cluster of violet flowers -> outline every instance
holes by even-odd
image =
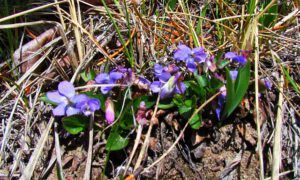
[[[100,109],[100,101],[97,99],[88,97],[87,95],[83,94],[76,94],[73,84],[67,81],[61,81],[58,86],[58,90],[49,92],[48,91],[46,95],[49,100],[57,104],[57,107],[52,110],[54,116],[69,116],[77,114],[83,114],[86,116],[88,116],[95,112],[95,111]]]
[[[131,68],[127,68],[119,66],[107,73],[101,73],[96,76],[95,81],[98,84],[104,85],[100,88],[102,94],[107,95],[117,85],[130,86],[135,84],[154,93],[159,93],[161,99],[170,98],[176,94],[184,94],[186,90],[186,85],[182,82],[183,76],[179,68],[176,64],[173,63],[165,66],[155,63],[153,71],[155,81],[151,82],[143,76],[139,76],[134,73]],[[51,101],[57,104],[57,107],[52,110],[54,116],[69,116],[77,114],[81,114],[88,116],[100,109],[101,102],[97,99],[91,98],[84,94],[76,94],[75,89],[72,83],[65,81],[59,83],[58,90],[47,93],[47,98]],[[213,73],[217,67],[214,61],[214,56],[209,56],[202,47],[198,47],[192,49],[185,45],[180,44],[174,54],[173,58],[179,63],[184,62],[188,71],[193,73],[197,72],[198,66],[202,65],[206,73],[209,69]],[[223,58],[236,62],[239,66],[244,66],[247,61],[246,54],[239,55],[234,52],[227,52]],[[106,108],[105,113],[106,119],[109,124],[113,122],[115,117],[113,101],[108,97],[105,103]],[[220,115],[226,98],[226,87],[224,86],[220,88],[221,93],[218,98],[217,108],[215,110],[218,119],[220,119]],[[238,75],[238,70],[234,70],[230,71],[231,79],[235,81]],[[270,81],[264,80],[267,88],[271,87]]]

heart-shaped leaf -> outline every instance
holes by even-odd
[[[64,129],[71,134],[75,135],[85,130],[89,121],[90,120],[86,117],[81,115],[74,115],[72,116],[64,117],[62,120]]]
[[[112,131],[109,136],[107,142],[106,146],[106,150],[111,151],[115,151],[120,150],[127,146],[127,145],[129,141],[127,138],[122,137],[120,133],[117,131]]]

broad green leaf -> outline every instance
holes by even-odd
[[[244,67],[239,69],[239,71],[237,79],[234,81],[233,82],[230,76],[229,70],[227,68],[226,75],[227,82],[226,84],[227,94],[225,106],[224,110],[222,114],[222,119],[229,117],[231,113],[232,113],[242,100],[244,96],[247,91],[249,85],[250,77],[250,62],[248,62]]]
[[[192,128],[195,129],[199,129],[201,127],[202,121],[202,116],[198,114],[196,114],[190,121],[189,123]]]
[[[111,151],[115,151],[120,150],[127,146],[129,141],[125,136],[125,138],[121,136],[121,134],[117,132],[119,131],[112,130],[107,140],[106,149],[106,150]]]
[[[72,115],[74,116],[64,117],[62,120],[63,126],[66,131],[74,135],[79,133],[85,130],[89,121],[90,120],[86,117],[81,115]]]

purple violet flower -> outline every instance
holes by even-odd
[[[114,106],[113,101],[108,98],[105,103],[106,108],[105,113],[106,120],[108,124],[112,124],[114,122],[115,116]]]
[[[63,81],[59,83],[57,91],[47,92],[46,95],[49,100],[57,104],[58,104],[57,107],[52,110],[54,116],[65,116],[65,115],[69,116],[80,113],[80,110],[74,107],[74,104],[82,100],[80,96],[75,94],[75,89],[72,83],[71,83],[67,81]]]
[[[228,59],[232,60],[239,63],[239,64],[244,65],[247,63],[247,60],[245,56],[241,55],[237,55],[237,53],[233,52],[228,52],[225,54],[225,58]]]
[[[183,82],[179,82],[179,79],[181,75],[182,74],[178,72],[173,76],[166,78],[159,77],[160,81],[154,81],[150,86],[150,90],[151,88],[152,92],[157,93],[161,92],[160,97],[162,99],[170,97],[175,93],[179,94],[183,94],[185,92],[186,88],[185,84]],[[165,80],[162,80],[163,79]],[[166,80],[168,81],[165,81]]]
[[[95,79],[96,83],[101,84],[115,84],[119,79],[123,78],[123,74],[120,72],[112,72],[114,71],[110,72],[109,74],[105,73],[101,73],[98,75],[97,75]],[[101,87],[101,90],[102,94],[106,94],[111,90],[113,89],[113,86],[108,86],[104,87]]]
[[[202,63],[206,61],[207,55],[204,50],[204,48],[199,47],[191,49],[187,46],[182,44],[180,45],[178,45],[178,49],[175,51],[174,55],[174,59],[178,61],[184,61],[189,71],[193,72],[195,71],[197,67],[197,63]]]
[[[94,98],[90,98],[86,95],[84,94],[80,94],[81,98],[80,96],[80,102],[79,100],[76,104],[76,108],[80,110],[85,116],[88,116],[95,112],[95,111],[100,109],[100,102],[99,100]]]

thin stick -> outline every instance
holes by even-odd
[[[257,146],[259,155],[260,169],[260,179],[263,180],[264,178],[264,172],[262,148],[261,139],[261,132],[260,128],[261,124],[260,114],[259,103],[259,83],[258,66],[259,56],[259,52],[258,31],[257,21],[255,19],[254,22],[256,22],[254,30],[255,42],[255,54],[254,58],[255,62],[255,107],[256,117],[257,135]]]
[[[205,102],[197,109],[196,109],[192,115],[186,123],[184,127],[179,135],[175,141],[169,149],[160,157],[153,163],[142,171],[142,173],[149,171],[149,170],[157,164],[169,154],[178,143],[181,138],[182,138],[185,130],[188,126],[189,122],[193,119],[195,115],[199,113],[202,109],[217,97],[220,93],[221,92],[218,92]]]
[[[279,179],[279,171],[281,160],[281,138],[282,120],[282,113],[283,97],[282,93],[279,93],[278,105],[276,121],[275,132],[274,138],[273,153],[272,173],[272,179]],[[284,77],[282,73],[280,80],[280,91],[283,92],[284,84]]]
[[[139,144],[142,133],[143,127],[140,123],[138,126],[137,134],[134,145],[132,151],[130,155],[130,157],[124,171],[123,176],[125,176],[127,171],[134,156]]]
[[[21,16],[37,11],[50,7],[56,5],[68,2],[65,0],[60,2],[51,3],[41,6],[34,8],[24,11],[23,11],[19,13],[8,16],[0,19],[0,23],[14,18]]]
[[[89,142],[87,158],[86,166],[85,171],[84,178],[82,179],[86,180],[90,180],[92,161],[93,142],[93,130],[94,118],[94,114],[92,114],[90,118],[89,129]]]
[[[61,153],[60,144],[59,137],[57,129],[58,123],[56,122],[54,122],[54,129],[55,143],[56,157],[57,161],[56,166],[57,164],[58,175],[60,180],[64,180],[65,179],[64,176],[62,164]]]

